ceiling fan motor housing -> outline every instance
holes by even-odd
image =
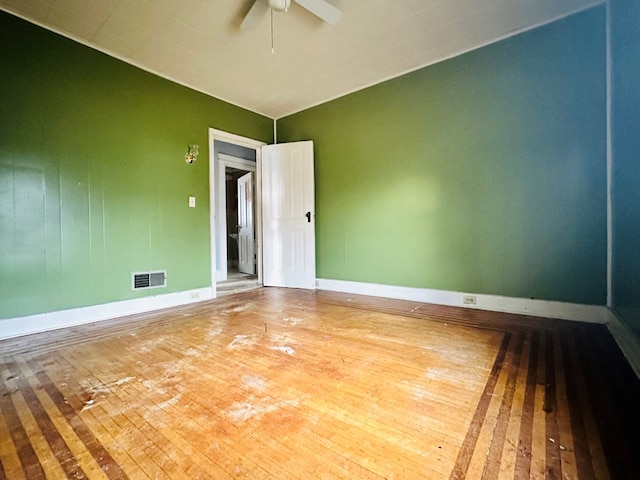
[[[286,12],[289,8],[291,4],[291,0],[254,0],[253,4],[245,16],[240,26],[241,29],[248,30],[256,27],[263,16],[269,12],[273,13],[273,11]],[[331,25],[335,25],[341,17],[341,11],[326,0],[294,0],[299,6],[305,9]]]
[[[268,0],[269,7],[274,10],[279,11],[287,11],[290,6],[291,0]]]

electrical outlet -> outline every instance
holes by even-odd
[[[194,300],[199,298],[199,292],[191,292],[190,295],[190,299]]]
[[[475,305],[477,304],[477,300],[476,296],[472,295],[463,295],[463,304],[470,305]]]

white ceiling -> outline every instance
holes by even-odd
[[[496,40],[601,3],[605,0],[327,0],[343,12],[341,20],[333,27],[294,3],[287,13],[274,13],[275,54],[271,50],[271,28],[268,14],[252,31],[239,30],[239,25],[254,0],[0,0],[0,8],[159,75],[213,96],[273,118],[281,117],[487,44]]]

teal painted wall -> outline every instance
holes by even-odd
[[[611,0],[612,88],[613,215],[613,305],[615,310],[632,329],[640,340],[640,3],[636,0]]]
[[[316,179],[317,276],[325,278],[603,305],[606,301],[606,44],[604,7],[597,7],[554,23],[279,120],[278,133],[280,142],[310,139],[315,141]]]
[[[162,79],[0,11],[0,319],[210,286],[208,151],[208,126],[264,141],[272,141],[271,120]],[[130,272],[167,269],[167,288],[131,293]],[[183,161],[188,143],[200,144],[200,159],[192,166]],[[197,196],[197,209],[188,208],[188,195]]]

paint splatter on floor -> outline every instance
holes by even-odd
[[[267,382],[265,378],[256,375],[246,374],[242,376],[242,382],[244,386],[248,389],[262,391],[265,387]]]
[[[249,335],[236,335],[232,341],[232,342],[227,345],[227,349],[234,349],[253,346],[256,342],[255,336]]]
[[[283,320],[290,325],[294,326],[298,324],[303,322],[304,320],[300,318],[292,317],[285,317]]]
[[[304,395],[298,398],[288,400],[276,401],[271,398],[257,398],[251,394],[245,401],[235,402],[226,413],[229,418],[235,423],[241,423],[254,418],[258,419],[267,414],[288,406],[298,406],[307,396]]]
[[[279,351],[284,353],[288,355],[293,355],[295,354],[295,350],[289,346],[285,345],[281,346],[273,346],[269,348],[272,350]]]

